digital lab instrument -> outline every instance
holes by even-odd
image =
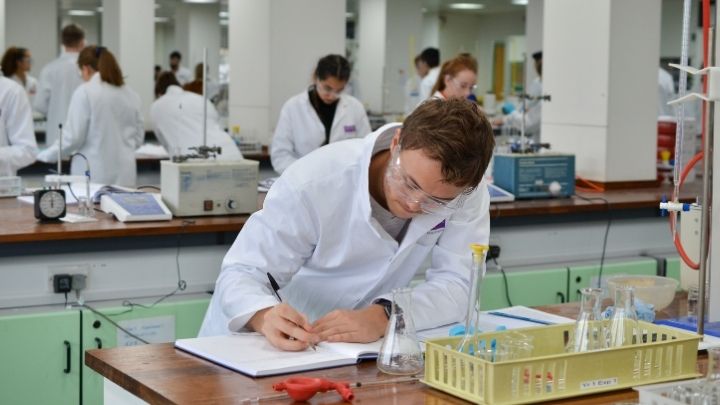
[[[162,201],[160,194],[155,194],[140,192],[126,192],[124,193],[108,193],[101,196],[100,201],[102,211],[112,214],[121,222],[156,221],[165,220],[172,220],[172,214]]]
[[[173,156],[171,161],[161,161],[161,187],[163,200],[175,216],[206,216],[251,213],[257,210],[258,203],[257,199],[258,193],[257,188],[259,172],[259,162],[244,159],[219,161],[214,159],[215,155],[222,152],[220,147],[207,147],[207,110],[206,73],[203,77],[203,94],[205,99],[203,117],[203,146],[189,148],[196,151],[196,154]],[[207,70],[207,48],[204,52],[204,65]]]
[[[518,153],[516,154],[498,154],[494,156],[493,177],[495,184],[514,195],[516,199],[561,197],[569,197],[575,193],[575,156],[571,154],[553,153]]]

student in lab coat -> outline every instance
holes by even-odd
[[[674,80],[671,74],[661,67],[658,67],[658,116],[671,116],[675,114],[673,106],[666,104],[676,98],[676,96]]]
[[[424,49],[420,55],[420,69],[427,72],[421,81],[419,99],[421,102],[429,98],[433,93],[433,87],[434,87],[440,72],[440,53],[438,49],[433,47]]]
[[[422,100],[420,98],[420,85],[422,80],[427,74],[429,70],[426,68],[427,64],[423,64],[419,54],[414,58],[415,73],[409,73],[405,85],[405,107],[404,111],[406,116],[410,114]]]
[[[414,287],[412,315],[418,329],[422,329],[460,321],[466,311],[471,267],[470,243],[489,243],[489,195],[481,179],[491,157],[494,143],[491,125],[473,102],[455,99],[447,101],[434,99],[423,103],[401,124],[388,124],[364,138],[330,144],[297,161],[273,184],[261,210],[251,216],[224,259],[211,302],[200,331],[201,336],[227,334],[242,330],[255,330],[265,335],[273,345],[286,350],[302,350],[317,341],[372,342],[383,336],[388,321],[387,312],[392,289],[407,286],[429,254],[432,262],[425,275],[426,281]],[[283,304],[278,302],[268,284],[267,271],[278,281]]]
[[[313,74],[314,84],[307,90],[289,99],[282,107],[271,145],[271,162],[276,172],[281,173],[296,160],[318,148],[329,143],[347,139],[363,137],[371,132],[366,112],[361,102],[343,91],[349,79],[351,70],[349,62],[343,56],[330,54],[320,59]]]
[[[142,144],[144,137],[144,129],[139,96],[124,83],[123,74],[113,54],[104,47],[88,46],[81,51],[78,58],[78,63],[84,83],[76,89],[71,99],[66,122],[63,126],[63,156],[78,152],[88,158],[91,180],[96,183],[135,187],[136,177],[136,162],[134,152]],[[38,160],[55,163],[59,146],[57,141],[38,155]],[[82,159],[74,158],[71,165],[71,174],[83,175],[88,167]]]
[[[11,47],[7,49],[0,62],[0,68],[2,69],[3,75],[15,81],[25,89],[31,104],[32,105],[37,89],[37,79],[29,74],[32,64],[32,55],[28,49],[19,47]]]
[[[169,57],[169,62],[170,70],[175,74],[178,81],[181,85],[183,85],[192,81],[192,75],[191,71],[187,68],[181,65],[182,59],[182,54],[178,51],[173,51]]]
[[[433,97],[447,100],[452,98],[465,99],[476,89],[477,67],[476,59],[468,54],[461,54],[443,63],[433,89]]]
[[[52,144],[57,139],[59,132],[58,126],[65,122],[71,97],[76,88],[82,84],[82,79],[78,70],[77,63],[78,54],[85,46],[85,35],[83,29],[74,23],[63,28],[61,36],[63,47],[61,55],[42,69],[39,80],[38,89],[33,105],[34,109],[46,116],[46,144]]]
[[[176,153],[186,154],[197,153],[188,148],[203,145],[203,106],[204,100],[202,96],[182,89],[172,72],[162,72],[158,78],[155,89],[157,100],[152,104],[150,112],[155,134],[168,152],[172,155]],[[220,128],[217,112],[213,104],[207,101],[207,146],[220,146],[222,151],[216,158],[224,160],[235,160],[242,159],[242,154],[230,136]]]
[[[37,147],[33,125],[31,108],[25,90],[14,81],[4,77],[0,77],[0,176],[15,175],[17,170],[34,162],[37,151]]]
[[[536,98],[542,97],[542,52],[539,51],[532,54],[535,70],[538,76],[528,85],[527,93],[532,99],[526,100],[525,127],[525,132],[527,136],[531,136],[538,140],[540,132],[541,122],[542,100]],[[517,131],[521,130],[523,115],[523,110],[520,108],[508,114],[495,120],[493,123],[511,128]]]

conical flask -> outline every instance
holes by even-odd
[[[386,373],[396,375],[414,375],[423,371],[424,365],[422,351],[416,335],[416,331],[412,317],[412,297],[410,288],[399,288],[392,291],[393,295],[392,310],[383,341],[377,360],[377,365],[380,370]]]
[[[582,352],[601,349],[605,347],[606,343],[606,335],[603,321],[601,317],[601,303],[603,290],[598,288],[584,288],[580,290],[582,295],[580,312],[577,319],[572,339],[567,346],[566,351],[571,352]]]
[[[470,287],[468,304],[465,321],[465,334],[462,340],[458,345],[457,350],[468,354],[480,355],[476,334],[478,334],[478,320],[480,308],[479,300],[484,272],[485,255],[488,249],[488,245],[471,244],[472,258],[472,264],[470,278]]]
[[[610,316],[608,331],[608,347],[617,347],[629,345],[636,343],[636,335],[639,331],[638,319],[634,303],[634,288],[627,286],[618,286],[615,291],[615,300],[613,310]]]

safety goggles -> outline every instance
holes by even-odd
[[[450,215],[461,207],[467,197],[473,190],[473,188],[468,188],[464,190],[457,196],[451,199],[438,198],[429,194],[420,188],[417,184],[406,172],[402,166],[400,156],[400,147],[399,145],[393,153],[392,151],[386,174],[386,180],[408,204],[419,206],[423,213],[445,216]]]
[[[315,84],[316,92],[317,90],[319,94],[320,93],[336,98],[339,98],[344,89],[336,90],[326,84],[322,83],[318,79]]]
[[[476,90],[477,86],[476,84],[467,84],[469,83],[462,82],[455,78],[450,79],[454,84],[456,86],[460,89],[464,91],[474,92]]]

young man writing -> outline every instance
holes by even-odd
[[[319,341],[370,342],[383,336],[387,323],[386,309],[392,288],[406,287],[429,254],[432,262],[425,281],[414,288],[412,313],[418,330],[461,320],[466,309],[471,265],[470,243],[487,243],[489,234],[489,197],[481,180],[492,153],[494,141],[490,124],[473,103],[463,100],[429,100],[418,107],[402,124],[388,124],[363,139],[343,141],[318,149],[290,166],[272,187],[261,210],[251,216],[225,258],[212,301],[200,332],[201,336],[226,334],[244,329],[257,331],[265,335],[273,345],[286,350],[302,350]],[[281,304],[268,284],[267,273],[271,273],[280,285]]]

